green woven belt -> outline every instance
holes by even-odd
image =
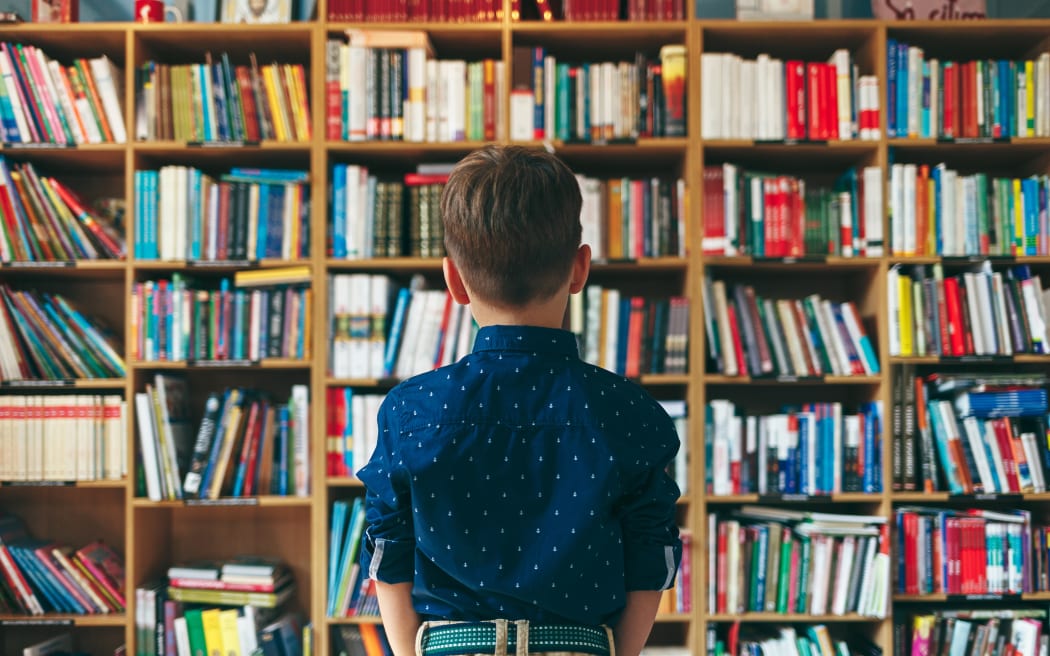
[[[428,627],[422,638],[422,653],[426,656],[451,656],[489,652],[494,653],[496,646],[496,625],[490,622],[461,622],[452,624]],[[530,624],[528,634],[529,652],[543,652],[566,651],[608,656],[610,652],[607,634],[603,628],[576,625]],[[514,654],[517,645],[516,626],[513,622],[508,622],[507,654]]]

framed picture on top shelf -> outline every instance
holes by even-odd
[[[814,0],[736,0],[736,16],[738,20],[814,20]]]
[[[222,22],[227,23],[286,23],[291,21],[291,0],[223,0],[222,9]]]

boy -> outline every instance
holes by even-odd
[[[447,256],[443,262],[444,277],[454,301],[469,305],[479,328],[473,351],[455,364],[405,380],[388,394],[379,412],[379,442],[371,461],[358,473],[366,488],[366,530],[361,567],[376,583],[382,617],[395,656],[475,653],[580,652],[637,656],[651,630],[662,590],[671,587],[682,552],[674,506],[680,490],[664,471],[680,445],[672,422],[657,402],[635,384],[580,360],[573,333],[561,329],[569,295],[580,292],[589,274],[590,246],[581,245],[581,195],[574,174],[552,154],[513,146],[488,146],[465,157],[452,172],[441,200]]]

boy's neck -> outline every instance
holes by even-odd
[[[565,311],[568,299],[567,294],[559,293],[547,300],[520,307],[499,307],[475,299],[471,300],[470,308],[475,320],[480,327],[495,325],[510,325],[543,327],[560,329],[564,327]]]

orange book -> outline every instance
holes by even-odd
[[[86,88],[89,102],[94,113],[97,118],[100,125],[106,142],[113,142],[114,138],[113,133],[104,112],[102,103],[92,75],[90,73],[90,67],[86,59],[77,59],[74,64],[80,76],[82,83]]]
[[[379,635],[376,624],[362,623],[359,627],[367,656],[385,656],[385,651],[382,645],[382,641]]]
[[[636,378],[641,375],[640,366],[642,342],[644,338],[643,322],[644,318],[644,299],[638,296],[630,297],[630,312],[628,320],[627,346],[625,376],[629,378]]]
[[[623,181],[619,178],[613,178],[608,181],[607,187],[608,191],[607,211],[606,215],[607,227],[606,231],[608,244],[605,251],[608,259],[621,259],[625,257],[624,248],[622,212],[622,187]]]
[[[929,188],[928,184],[929,166],[924,164],[918,167],[918,177],[916,181],[916,254],[920,256],[927,254],[927,244],[929,209]]]

